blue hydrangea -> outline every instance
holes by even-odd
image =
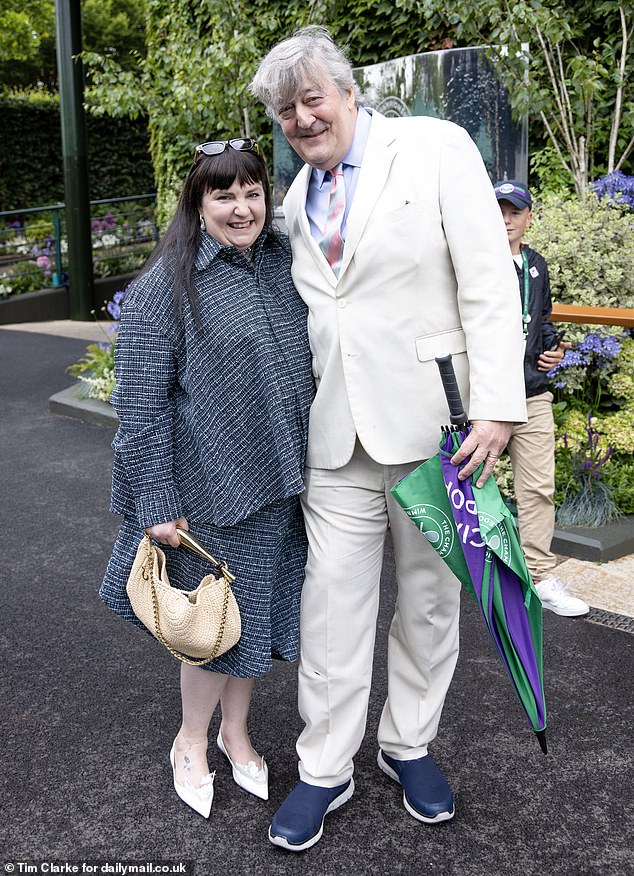
[[[612,203],[626,204],[630,209],[634,209],[634,176],[628,176],[620,171],[615,171],[606,175],[591,183],[591,187],[601,199],[606,198]]]
[[[593,354],[600,359],[613,359],[617,357],[620,351],[621,345],[618,339],[612,336],[606,336],[596,333],[589,333],[577,347],[577,351],[581,354]],[[585,364],[588,360],[587,356],[585,361],[576,364]]]
[[[112,301],[108,302],[107,306],[107,310],[111,317],[117,322],[120,320],[121,308],[125,295],[125,291],[119,291],[114,293]]]
[[[550,378],[551,378],[566,371],[570,367],[580,366],[582,367],[588,365],[590,361],[590,357],[587,350],[581,348],[581,344],[575,349],[570,349],[565,351],[563,359],[547,373]],[[563,383],[554,385],[561,389],[566,384],[562,382]]]

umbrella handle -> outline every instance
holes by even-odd
[[[450,354],[440,357],[435,357],[439,370],[450,413],[450,420],[453,425],[458,426],[466,426],[468,422],[468,417],[464,409],[452,362],[452,356]]]

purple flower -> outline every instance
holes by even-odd
[[[548,376],[552,378],[556,375],[560,374],[570,367],[589,365],[589,357],[580,345],[575,349],[570,349],[565,351],[563,359],[548,372]]]
[[[108,302],[106,309],[107,311],[114,320],[118,322],[120,319],[121,309],[125,296],[125,291],[118,291],[114,293],[112,301]]]
[[[606,336],[596,333],[589,333],[577,347],[577,352],[582,353],[595,354],[598,358],[609,359],[613,359],[617,357],[620,351],[621,345],[617,338],[610,336]]]
[[[37,265],[44,273],[46,275],[50,274],[51,270],[51,261],[49,257],[45,255],[40,255],[36,260]]]
[[[600,199],[607,198],[611,204],[626,204],[630,209],[634,209],[634,176],[627,176],[620,171],[615,171],[606,175],[591,183],[591,186]]]

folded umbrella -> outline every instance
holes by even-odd
[[[463,587],[478,604],[490,635],[498,650],[518,697],[542,749],[546,753],[546,709],[543,688],[542,653],[542,608],[525,561],[514,519],[502,499],[494,479],[490,477],[482,488],[474,486],[480,471],[462,481],[457,478],[459,467],[451,464],[450,460],[470,431],[449,356],[437,360],[450,409],[451,426],[443,426],[438,454],[428,460],[394,486],[391,491],[395,499],[459,579]]]

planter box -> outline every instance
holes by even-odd
[[[69,299],[68,290],[63,286],[23,294],[10,297],[0,302],[0,325],[7,325],[17,323],[34,322],[69,319]]]
[[[69,305],[69,293],[67,287],[61,286],[13,296],[0,301],[0,325],[68,319],[70,314]],[[92,306],[98,313],[105,302],[110,301],[114,293],[125,289],[138,273],[137,272],[94,280],[94,292]]]
[[[634,516],[628,516],[599,527],[586,527],[574,526],[555,529],[551,549],[554,553],[569,557],[597,562],[607,562],[634,553]]]
[[[49,397],[49,411],[54,414],[82,420],[91,424],[114,429],[118,428],[118,417],[110,404],[96,399],[87,398],[82,395],[86,390],[85,384],[80,381],[68,388]]]

